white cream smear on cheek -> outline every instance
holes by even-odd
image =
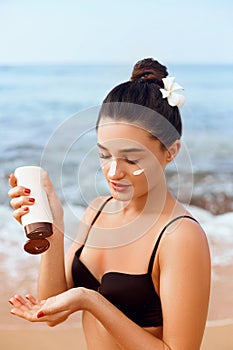
[[[109,168],[108,176],[114,176],[116,172],[117,163],[116,160],[113,160],[111,163],[110,170]]]
[[[145,170],[143,169],[137,169],[139,170],[135,170],[133,173],[134,176],[137,176],[142,174],[142,172],[143,174]]]

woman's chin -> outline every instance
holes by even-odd
[[[111,193],[112,197],[116,200],[127,202],[130,202],[128,201],[132,200],[133,196],[133,192],[131,191],[127,191],[123,192],[117,191],[113,189],[111,189]]]

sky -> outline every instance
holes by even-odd
[[[67,63],[131,63],[145,57],[158,57],[162,61],[173,63],[192,63],[233,64],[233,47],[232,43],[233,27],[233,0],[114,0],[4,0],[0,0],[0,64]]]

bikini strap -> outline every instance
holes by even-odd
[[[91,223],[86,236],[85,240],[83,244],[83,248],[86,242],[91,228],[94,224],[98,218],[106,204],[113,198],[111,195],[110,197],[106,199],[98,210],[98,211],[94,217]]]
[[[148,273],[150,274],[152,273],[155,256],[161,239],[164,233],[169,226],[174,222],[179,219],[184,218],[188,218],[198,223],[198,221],[194,218],[190,216],[186,215],[184,215],[176,217],[173,219],[164,227],[159,235],[158,239],[157,239],[153,250],[152,253],[149,263],[148,268]]]

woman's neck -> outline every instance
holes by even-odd
[[[153,189],[144,195],[139,197],[133,198],[126,204],[125,202],[121,202],[122,210],[122,214],[125,216],[133,216],[141,214],[147,215],[151,214],[155,215],[159,215],[165,211],[169,210],[169,208],[175,205],[175,200],[170,193],[166,187],[162,189],[158,187]]]

